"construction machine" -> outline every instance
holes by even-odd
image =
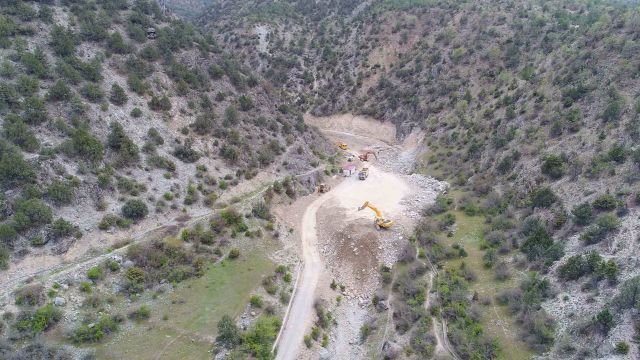
[[[326,183],[320,183],[318,187],[318,192],[321,193],[325,193],[329,191],[331,187],[330,186],[325,184]]]
[[[358,174],[359,181],[360,180],[366,180],[369,174],[369,168],[367,167],[363,167]]]
[[[347,149],[348,151],[348,145],[345,143],[338,143],[337,146],[341,149],[346,151]]]
[[[369,155],[374,155],[374,156],[377,160],[377,155],[374,151],[368,150],[362,154],[358,155],[358,158],[362,161],[368,161]]]
[[[388,219],[384,219],[381,212],[374,206],[372,205],[367,201],[365,201],[365,202],[362,206],[358,208],[358,211],[362,210],[368,207],[370,209],[375,213],[374,224],[377,230],[378,229],[382,228],[385,229],[389,229],[393,225],[393,221]]]

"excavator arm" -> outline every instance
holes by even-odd
[[[358,208],[358,210],[362,210],[368,207],[369,208],[376,214],[376,217],[381,218],[382,218],[382,214],[381,213],[377,208],[373,206],[367,201],[362,205],[362,206]]]

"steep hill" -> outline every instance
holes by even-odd
[[[487,258],[497,256],[512,271],[537,271],[546,290],[535,290],[535,301],[523,305],[521,299],[538,280],[526,281],[494,301],[507,304],[523,330],[523,337],[534,350],[552,357],[573,354],[595,358],[615,355],[617,343],[632,341],[635,300],[620,300],[637,287],[638,206],[640,202],[640,121],[638,103],[638,10],[625,2],[594,3],[557,1],[485,2],[433,1],[371,1],[357,6],[352,2],[237,2],[215,2],[197,22],[226,35],[218,39],[243,54],[244,63],[258,70],[269,80],[287,90],[288,97],[317,116],[351,111],[394,123],[401,138],[415,128],[426,130],[429,149],[416,169],[453,183],[458,194],[452,197],[456,209],[485,217],[489,226],[484,232]],[[433,249],[439,234],[426,224],[428,234],[420,244],[438,261],[443,261]],[[612,320],[603,326],[604,318],[613,313]]]

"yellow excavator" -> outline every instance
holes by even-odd
[[[337,145],[340,149],[344,150],[348,150],[348,145],[345,143],[338,143]]]
[[[370,209],[375,213],[374,224],[377,230],[378,229],[382,228],[385,229],[389,229],[393,225],[393,221],[388,219],[383,219],[382,214],[376,207],[372,205],[367,201],[365,201],[365,202],[362,206],[358,208],[359,211],[364,209],[368,207]]]

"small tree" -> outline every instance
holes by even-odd
[[[131,199],[126,202],[122,208],[122,212],[123,216],[129,219],[136,221],[141,219],[147,216],[148,212],[147,206],[142,200],[136,199]]]
[[[543,162],[541,168],[542,173],[548,176],[553,179],[558,179],[562,177],[564,173],[564,161],[561,156],[553,155],[549,155],[543,158]]]
[[[111,88],[110,99],[111,103],[115,105],[120,106],[126,104],[128,100],[128,97],[124,89],[119,85],[114,83]]]
[[[218,335],[215,340],[222,345],[228,348],[232,348],[239,344],[241,339],[240,332],[236,324],[230,316],[224,315],[218,323],[217,325],[218,331]]]

